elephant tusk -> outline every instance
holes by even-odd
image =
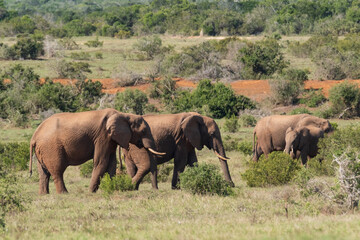
[[[154,154],[159,155],[166,155],[166,153],[164,153],[158,152],[152,149],[153,148],[148,148],[149,151]]]
[[[221,156],[218,152],[214,150],[214,152],[217,156],[219,158],[225,161],[229,160],[230,158],[225,157]]]

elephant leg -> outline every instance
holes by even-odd
[[[150,162],[144,162],[140,165],[137,165],[137,171],[135,175],[132,179],[132,182],[136,184],[135,189],[138,190],[139,186],[139,185],[143,179],[150,171]]]
[[[94,166],[91,179],[89,188],[91,192],[96,192],[98,189],[100,183],[100,179],[104,174],[107,170],[109,165],[109,160],[110,156],[105,153],[100,152],[102,151],[97,151],[97,148],[95,148],[94,161]]]
[[[188,161],[187,158],[187,154],[185,155],[180,151],[176,151],[174,159],[174,166],[172,182],[172,189],[179,189],[178,183],[179,181],[178,177],[179,173],[183,172]]]
[[[49,187],[50,173],[44,168],[43,168],[39,162],[38,160],[37,163],[37,167],[39,175],[39,194],[49,194]]]
[[[47,159],[51,159],[52,161],[53,162],[48,161],[44,162],[44,164],[46,168],[49,172],[52,178],[53,178],[57,193],[66,193],[68,192],[65,186],[63,175],[68,165],[66,163],[68,162],[64,155],[65,155],[62,151],[61,149],[50,157],[47,157]]]
[[[257,162],[262,154],[263,154],[263,151],[261,147],[260,148],[260,144],[256,143],[255,150],[253,158],[253,160]]]
[[[157,163],[153,156],[150,156],[150,168],[151,176],[152,188],[154,189],[158,189],[157,174]]]
[[[114,152],[115,153],[111,153],[110,156],[108,167],[106,172],[109,173],[110,177],[111,177],[115,176],[116,172],[116,168],[117,162],[116,157],[116,153]]]
[[[309,148],[307,147],[303,149],[302,148],[301,155],[302,165],[306,165],[307,163],[308,152]]]
[[[132,159],[130,158],[132,157],[126,156],[124,160],[126,166],[126,170],[129,176],[132,178],[136,175],[137,169],[137,168]]]
[[[198,162],[197,157],[195,151],[195,149],[194,149],[190,151],[188,155],[188,160],[187,164],[191,167],[192,167],[195,165],[193,164]]]
[[[52,175],[56,189],[57,193],[68,193],[67,189],[66,189],[64,181],[63,176],[64,171],[62,171],[58,173]]]

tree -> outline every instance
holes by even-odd
[[[132,112],[132,113],[141,115],[144,114],[145,108],[148,102],[148,98],[147,98],[146,94],[137,89],[133,90],[127,89],[124,92],[116,94],[115,103],[115,109],[116,109],[123,112]]]

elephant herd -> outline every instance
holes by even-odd
[[[174,114],[146,115],[142,116],[132,114],[122,113],[113,109],[100,110],[77,113],[63,113],[55,114],[41,123],[34,133],[30,142],[30,160],[29,169],[31,175],[33,152],[36,156],[39,175],[39,194],[49,193],[49,180],[52,175],[57,193],[67,193],[63,177],[64,172],[68,166],[82,164],[93,158],[93,169],[90,184],[90,192],[96,192],[100,183],[100,178],[106,173],[113,177],[116,172],[116,149],[118,145],[122,148],[125,158],[126,169],[137,189],[146,174],[151,173],[152,188],[157,189],[157,166],[174,158],[174,167],[171,187],[176,190],[178,183],[178,174],[183,172],[186,165],[193,166],[197,159],[195,148],[200,150],[205,146],[213,151],[218,158],[225,178],[234,187],[230,174],[219,128],[213,119],[194,112]],[[329,121],[305,114],[291,116],[269,116],[260,120],[254,130],[254,160],[258,160],[260,155],[264,153],[266,155],[273,151],[284,150],[294,158],[301,156],[302,161],[305,165],[307,157],[314,157],[317,152],[317,140],[332,129]]]

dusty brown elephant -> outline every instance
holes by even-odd
[[[52,175],[58,194],[67,192],[63,178],[63,174],[67,167],[71,165],[79,165],[93,158],[94,164],[90,186],[90,191],[95,192],[98,188],[100,177],[107,171],[110,175],[114,175],[116,170],[116,149],[117,145],[126,148],[132,143],[138,146],[158,154],[155,150],[155,145],[148,125],[141,116],[130,114],[121,113],[113,109],[100,110],[77,113],[61,113],[53,115],[41,123],[33,135],[30,144],[30,162],[29,166],[30,174],[32,173],[32,155],[34,147],[37,161],[40,180],[40,194],[49,193],[49,179]]]
[[[312,158],[316,156],[318,152],[318,146],[317,146],[319,139],[324,137],[324,132],[321,128],[311,126],[307,127],[299,127],[295,129],[289,127],[286,132],[285,138],[286,144],[284,151],[289,154],[295,159],[296,157],[297,159],[301,156],[302,163],[304,166],[307,162],[308,157]]]
[[[143,116],[150,126],[155,142],[155,148],[161,152],[166,152],[166,155],[162,156],[149,155],[147,151],[143,148],[130,144],[129,150],[124,150],[125,159],[125,163],[127,167],[128,174],[132,177],[137,189],[145,175],[150,171],[152,174],[151,178],[153,188],[158,189],[156,176],[157,170],[157,165],[169,161],[174,158],[174,167],[172,181],[172,188],[177,189],[178,177],[179,172],[183,172],[186,165],[192,166],[197,160],[195,149],[201,150],[205,146],[213,150],[220,161],[221,167],[227,181],[234,185],[231,178],[227,162],[227,159],[223,145],[219,129],[215,121],[208,117],[202,116],[196,113],[180,113],[178,114],[150,115]]]
[[[317,127],[321,129],[326,133],[327,133],[333,130],[329,121],[325,119],[312,116],[308,114],[301,114],[297,115],[275,115],[266,117],[259,120],[257,124],[254,129],[253,136],[253,160],[257,162],[259,158],[263,153],[267,156],[270,152],[275,151],[283,151],[285,148],[285,137],[286,131],[290,126],[294,129],[300,127],[311,127],[309,126]]]

